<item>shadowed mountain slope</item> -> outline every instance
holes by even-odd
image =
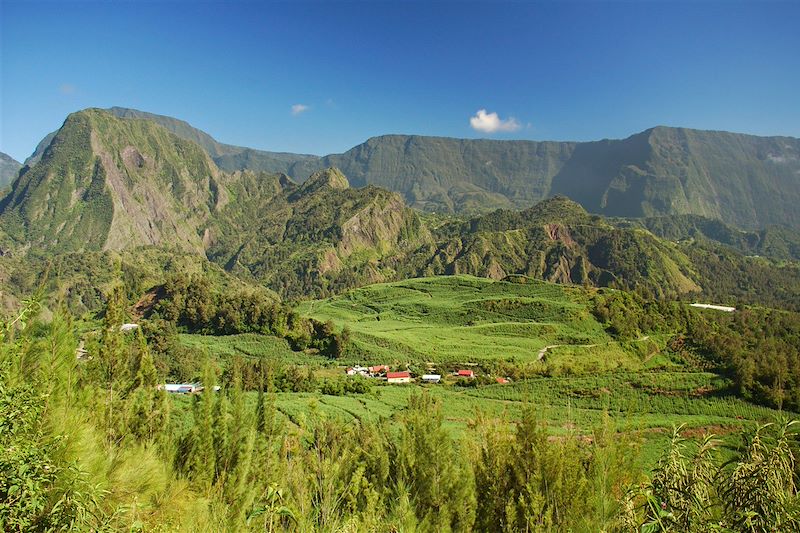
[[[730,133],[658,127],[624,139],[579,143],[555,142],[466,140],[411,136],[388,136],[373,138],[345,153],[295,164],[289,171],[301,180],[315,164],[340,167],[355,184],[372,183],[402,193],[411,206],[426,210],[458,212],[483,211],[500,207],[521,208],[550,196],[563,194],[582,204],[590,212],[613,216],[637,217],[676,214],[694,214],[723,219],[740,227],[755,228],[776,225],[800,227],[800,211],[794,207],[800,200],[800,140],[786,137],[760,137]]]
[[[0,189],[4,188],[16,178],[22,165],[11,157],[4,153],[0,152]]]

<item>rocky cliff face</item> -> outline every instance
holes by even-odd
[[[549,197],[562,194],[574,199],[591,212],[612,216],[634,217],[679,214],[695,214],[723,219],[741,227],[752,228],[778,224],[800,227],[800,211],[793,207],[800,199],[800,140],[786,137],[760,137],[730,133],[659,127],[623,139],[580,143],[554,142],[467,140],[413,136],[385,136],[371,139],[343,154],[296,163],[289,172],[301,180],[318,165],[334,165],[340,168],[358,185],[373,184],[402,193],[411,206],[430,211],[483,212],[498,208],[523,208]]]
[[[350,188],[347,178],[337,169],[327,169],[316,173],[300,186],[284,179],[287,185],[266,202],[258,199],[264,195],[253,191],[247,200],[246,195],[237,193],[237,202],[224,209],[213,225],[211,233],[220,236],[208,252],[215,261],[259,279],[282,294],[295,295],[297,290],[321,294],[332,288],[352,286],[393,278],[395,271],[392,265],[421,244],[430,241],[430,234],[414,211],[408,208],[398,194],[374,187]]]
[[[181,139],[149,121],[119,121],[101,110],[87,110],[69,116],[43,154],[40,162],[24,171],[0,206],[0,219],[9,234],[21,243],[58,250],[118,250],[145,245],[161,245],[202,252],[202,240],[195,230],[226,202],[225,194],[220,182],[224,178],[206,153],[196,145]]]

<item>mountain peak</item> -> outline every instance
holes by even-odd
[[[563,195],[555,195],[555,196],[547,198],[537,203],[533,206],[520,212],[526,220],[534,221],[538,224],[545,223],[575,224],[586,223],[590,217],[589,213],[578,203]]]
[[[340,190],[348,189],[350,186],[348,179],[338,168],[331,167],[313,173],[303,184],[301,191],[303,194],[316,191],[325,187]]]
[[[38,163],[24,170],[0,206],[0,223],[13,240],[32,243],[40,247],[62,250],[117,250],[139,245],[159,245],[169,243],[176,248],[194,251],[203,249],[203,243],[195,228],[227,201],[226,190],[220,180],[224,178],[209,156],[197,144],[181,139],[153,121],[121,119],[103,109],[91,108],[70,114],[41,155]]]

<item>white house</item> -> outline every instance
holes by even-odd
[[[426,374],[422,376],[422,380],[423,382],[432,383],[439,383],[441,379],[441,375],[437,374]]]
[[[369,371],[368,368],[356,365],[356,366],[348,368],[346,372],[348,376],[353,376],[358,375],[367,376]]]
[[[164,390],[169,393],[180,394],[194,394],[202,392],[204,389],[203,385],[199,383],[166,383],[158,386],[159,390]],[[221,386],[214,386],[213,389],[214,392],[221,390]]]
[[[203,390],[203,386],[198,383],[178,383],[174,384],[168,383],[158,387],[169,393],[184,394],[192,394],[200,392]]]

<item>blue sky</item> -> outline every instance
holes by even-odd
[[[304,2],[282,3],[246,2],[20,2],[1,0],[0,9],[2,79],[0,149],[22,161],[45,134],[58,128],[68,113],[87,107],[125,106],[182,118],[224,142],[270,150],[323,154],[341,152],[373,136],[392,132],[474,138],[578,140],[621,138],[658,124],[800,137],[800,2],[536,2],[532,3]]]

